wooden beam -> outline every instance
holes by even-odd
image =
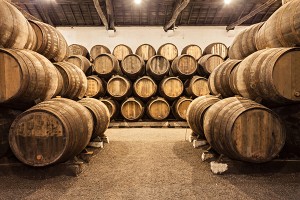
[[[101,8],[99,1],[100,0],[93,0],[94,4],[95,7],[100,18],[106,29],[107,31],[109,28],[109,27],[107,19]]]
[[[174,8],[172,13],[172,17],[171,17],[170,21],[165,24],[164,29],[166,31],[170,29],[175,23],[178,16],[186,7],[190,1],[191,0],[176,0],[175,5],[174,3]]]
[[[269,0],[267,1],[252,11],[248,14],[241,18],[235,22],[226,27],[226,29],[227,31],[232,30],[237,26],[241,24],[254,16],[267,8],[273,4],[277,2],[277,0]]]
[[[111,0],[105,0],[106,5],[107,17],[109,27],[108,28],[109,30],[113,30],[116,31],[115,26],[114,22],[115,24],[114,12],[113,5]]]

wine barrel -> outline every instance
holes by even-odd
[[[11,126],[9,136],[9,144],[15,156],[22,162],[28,165],[38,167],[50,165],[55,163],[64,162],[79,154],[87,145],[90,140],[93,130],[93,118],[89,111],[79,103],[68,99],[56,98],[41,103],[35,106],[18,116]]]
[[[103,97],[105,95],[106,91],[106,83],[99,78],[98,76],[94,75],[87,77],[87,90],[85,94],[86,97],[91,97],[96,98]]]
[[[91,138],[93,139],[97,137],[103,138],[107,137],[105,135],[105,132],[108,128],[110,121],[110,114],[108,109],[104,103],[103,103],[99,100],[92,98],[85,98],[78,101],[81,105],[82,105],[88,109],[93,117],[93,125],[94,123],[93,132]]]
[[[117,45],[113,50],[113,53],[112,54],[120,61],[121,61],[128,55],[133,54],[132,50],[131,49],[131,48],[126,45],[122,44]]]
[[[14,110],[6,108],[1,107],[0,110],[0,158],[4,156],[5,156],[9,149],[9,144],[8,140],[9,130],[11,125],[17,116],[21,114],[23,112],[16,110]]]
[[[5,103],[16,102],[27,103],[32,102],[39,99],[43,101],[52,98],[56,94],[58,87],[59,79],[55,67],[45,58],[41,55],[29,50],[0,49],[0,81],[1,85],[0,90],[0,103]]]
[[[107,80],[108,79],[113,75],[120,74],[118,75],[122,74],[119,64],[118,60],[113,55],[103,53],[105,54],[101,54],[97,57],[95,59],[93,64],[94,70],[99,76],[99,77],[103,78]]]
[[[100,101],[105,104],[109,111],[110,117],[112,119],[113,119],[119,114],[120,106],[117,101],[114,100],[110,98],[106,97],[104,98],[100,98]]]
[[[183,94],[184,87],[183,82],[177,77],[168,77],[164,79],[160,82],[159,89],[159,91],[160,95],[166,99],[171,101],[176,99],[181,96],[182,92]]]
[[[216,68],[214,70],[211,74],[208,80],[209,89],[211,94],[216,95],[221,94],[223,98],[234,96],[234,92],[231,90],[230,83],[230,78],[231,74],[235,67],[237,67],[241,61],[242,60],[232,60],[228,59],[223,63],[221,64]]]
[[[170,107],[168,103],[165,99],[160,97],[156,97],[147,103],[147,115],[152,119],[159,121],[166,119],[169,116],[170,112]]]
[[[256,38],[256,46],[258,50],[267,48],[284,47],[289,47],[300,46],[300,34],[299,29],[300,25],[300,21],[299,17],[300,13],[300,5],[298,0],[295,0],[283,5],[273,13],[269,19],[263,25],[258,32]]]
[[[136,80],[139,77],[143,76],[145,73],[145,63],[142,57],[139,56],[134,54],[129,54],[131,55],[127,55],[121,62],[121,67],[122,71],[126,76],[132,80]]]
[[[198,45],[192,44],[190,45],[189,45],[183,48],[182,52],[181,53],[182,55],[185,54],[189,55],[195,58],[195,60],[199,60],[202,56],[202,50]]]
[[[50,60],[57,62],[59,62],[65,60],[69,55],[69,48],[67,43],[65,39],[59,31],[52,26],[49,25],[39,21],[29,20],[30,23],[34,30],[37,37],[37,41],[36,50],[39,53],[43,55]]]
[[[157,86],[154,80],[153,80],[148,76],[143,76],[134,82],[133,87],[133,91],[136,96],[143,100],[146,100],[155,95],[157,91]]]
[[[89,68],[90,68],[91,64],[89,60],[85,57],[80,55],[74,55],[70,56],[70,57],[66,59],[66,61],[71,63],[75,65],[81,69],[85,74]]]
[[[177,118],[176,119],[182,120],[186,120],[186,118],[187,110],[192,101],[192,99],[186,97],[182,97],[180,98],[173,103],[172,107],[172,111],[173,115]]]
[[[211,106],[206,112],[204,119],[204,130],[205,136],[212,148],[216,150],[219,154],[223,154],[233,159],[256,163],[263,163],[272,160],[280,151],[284,145],[286,136],[284,127],[279,117],[269,109],[251,100],[243,98],[231,97],[220,101]]]
[[[144,114],[145,108],[143,103],[138,99],[134,97],[130,97],[122,103],[121,108],[121,113],[123,117],[127,120],[132,121],[136,121],[140,119]]]
[[[206,55],[205,55],[198,60],[199,67],[198,68],[198,73],[201,75],[206,74],[204,75],[208,75],[211,74],[214,69],[219,65],[224,62],[224,59],[218,55],[214,54],[208,54]]]
[[[228,55],[228,49],[226,45],[222,43],[211,43],[213,44],[209,44],[205,49],[204,48],[203,55],[212,54],[219,55],[222,59],[226,59]]]
[[[264,23],[264,22],[256,24],[246,28],[238,34],[235,37],[229,49],[228,54],[230,59],[234,59],[241,60],[245,58],[250,55],[256,51],[257,51],[256,44],[256,37],[257,33]]]
[[[206,78],[199,76],[193,76],[192,78],[185,81],[184,85],[187,96],[194,98],[201,96],[208,95],[210,92],[208,86],[208,81]]]
[[[300,84],[298,76],[300,69],[298,66],[300,65],[300,48],[272,48],[270,49],[262,50],[252,54],[242,61],[233,73],[231,78],[234,89],[233,91],[237,91],[238,95],[255,100],[263,99],[269,102],[272,102],[280,104],[291,103],[300,101]]]
[[[204,131],[203,126],[203,119],[206,112],[208,108],[217,102],[221,100],[215,96],[209,95],[204,95],[206,96],[202,96],[198,97],[191,102],[186,112],[186,119],[188,123],[194,134],[196,134],[199,138],[204,139],[205,139]]]
[[[103,45],[96,45],[92,47],[90,51],[90,58],[92,62],[100,55],[103,54],[111,54],[111,52],[108,47],[107,47]]]
[[[90,57],[90,55],[88,50],[83,46],[78,44],[73,44],[69,46],[70,56],[74,55],[78,55],[86,57],[89,61]]]
[[[108,81],[107,86],[107,91],[108,93],[113,99],[118,100],[122,100],[129,96],[132,92],[131,87],[131,83],[127,78],[117,75],[115,76],[114,76]]]
[[[135,54],[136,54],[143,58],[145,62],[149,60],[152,57],[156,55],[156,51],[153,46],[152,46],[149,44],[143,44],[139,46],[136,50]]]
[[[170,43],[166,43],[159,47],[158,51],[157,52],[158,55],[164,56],[167,60],[172,61],[177,57],[178,57],[178,50],[176,46],[174,44]]]
[[[9,48],[24,49],[27,44],[28,40],[29,37],[30,39],[30,28],[28,23],[26,19],[18,9],[11,4],[6,1],[2,0],[0,2],[0,19],[1,17],[0,26],[0,46],[7,48]]]
[[[146,73],[147,75],[152,77],[155,80],[162,80],[169,72],[170,68],[170,64],[168,60],[165,57],[158,55],[151,57],[148,61],[146,65]]]
[[[182,80],[185,80],[190,78],[196,73],[197,69],[197,61],[192,56],[185,54],[183,55],[181,55],[174,59],[172,63],[171,68],[172,75],[177,76]]]
[[[60,96],[75,100],[80,99],[81,99],[85,96],[87,89],[87,79],[83,71],[73,64],[72,63],[64,62],[57,62],[59,63],[54,63],[54,64],[60,73],[63,78],[63,87],[61,91]]]

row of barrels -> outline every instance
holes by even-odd
[[[10,147],[15,156],[22,162],[31,166],[45,166],[69,160],[80,153],[88,144],[90,140],[98,137],[105,138],[105,131],[107,130],[110,120],[108,108],[100,100],[89,98],[85,98],[77,102],[75,101],[63,98],[55,98],[43,102],[36,105],[22,113],[5,108],[1,108],[0,117],[1,121],[0,128],[1,143],[0,147],[1,157],[5,154]]]
[[[119,120],[123,118],[129,121],[137,121],[143,118],[143,119],[159,121],[169,119],[171,114],[178,120],[186,120],[186,112],[189,105],[192,101],[192,99],[187,97],[183,96],[178,99],[171,104],[165,99],[161,97],[157,96],[152,98],[148,101],[144,102],[140,99],[136,97],[130,97],[126,99],[120,104],[115,100],[111,99],[110,97],[100,98],[100,101],[104,103],[107,107],[110,113],[111,119]],[[118,115],[121,114],[121,117]]]
[[[115,47],[111,52],[109,48],[103,45],[96,45],[91,48],[90,53],[84,46],[77,44],[73,44],[69,46],[71,56],[72,55],[80,55],[88,58],[91,62],[95,62],[95,60],[99,55],[104,53],[107,54],[111,54],[115,56],[118,61],[122,61],[125,57],[131,54],[135,54],[139,56],[146,62],[152,57],[156,55],[160,55],[164,57],[169,61],[173,61],[176,57],[180,56],[178,49],[173,43],[167,43],[160,46],[156,52],[155,48],[149,44],[143,44],[138,47],[134,53],[132,49],[128,46],[124,44],[120,44]],[[202,48],[195,44],[188,45],[181,50],[181,55],[186,54],[192,56],[197,62],[203,55],[212,54],[218,55],[224,59],[228,58],[228,48],[225,44],[218,42],[209,44],[202,52]]]
[[[59,31],[52,26],[39,21],[31,20],[27,20],[19,10],[14,6],[7,1],[3,0],[0,0],[0,15],[2,20],[0,22],[0,46],[5,48],[20,49],[27,49],[35,51],[43,55],[47,58],[52,61],[59,62],[64,60],[68,57],[69,53],[69,48],[67,43],[65,39]]]
[[[239,95],[259,102],[263,102],[268,105],[272,104],[277,105],[296,103],[300,102],[300,87],[298,75],[300,72],[300,59],[299,61],[300,53],[300,48],[293,47],[295,48],[271,48],[258,51],[245,58],[244,60],[233,60],[231,59],[227,60],[216,68],[209,77],[209,87],[210,93],[216,95],[220,94],[224,98]]]
[[[265,22],[255,24],[247,28],[238,34],[235,38],[231,46],[230,46],[228,54],[230,59],[243,59],[258,50],[262,50],[266,48],[270,48],[291,47],[300,46],[300,33],[299,29],[300,25],[300,21],[298,16],[300,15],[300,0],[294,0],[287,3],[282,6],[272,14],[270,18]]]

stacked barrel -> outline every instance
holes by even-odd
[[[118,121],[122,120],[135,121],[141,120],[145,121],[178,120],[185,120],[187,108],[193,99],[200,96],[209,94],[207,77],[216,66],[224,61],[227,56],[227,47],[221,43],[214,43],[208,46],[205,50],[207,54],[204,57],[200,47],[196,45],[189,45],[183,48],[180,56],[176,45],[167,43],[160,46],[156,52],[155,48],[149,44],[143,44],[138,47],[135,52],[128,46],[123,44],[118,45],[111,51],[105,45],[96,45],[92,47],[89,54],[92,65],[91,70],[91,74],[88,78],[88,84],[86,96],[91,97],[98,98],[108,106],[112,119]],[[70,48],[72,56],[87,56],[87,50],[80,45],[72,44]]]

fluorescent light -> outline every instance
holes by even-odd
[[[231,0],[224,0],[225,5],[226,4],[230,4],[231,2]]]
[[[141,0],[135,0],[133,1],[137,4],[140,4],[141,2]]]

